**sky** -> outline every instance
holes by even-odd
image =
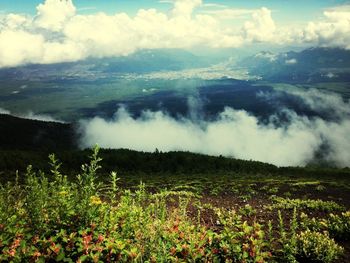
[[[249,1],[233,0],[103,0],[0,0],[0,67],[11,67],[31,63],[47,64],[61,62],[76,61],[92,57],[102,57],[125,56],[142,49],[174,48],[185,49],[205,48],[214,50],[230,48],[241,48],[247,46],[314,46],[350,48],[350,1],[330,0],[253,0]]]
[[[275,15],[280,21],[287,20],[291,21],[296,20],[308,21],[311,18],[315,18],[321,14],[323,10],[334,6],[347,4],[346,3],[350,1],[338,0],[296,0],[292,1],[282,0],[253,0],[249,1],[243,0],[204,0],[200,11],[217,10],[230,8],[243,9],[256,9],[264,6],[275,11]],[[80,13],[89,14],[96,12],[104,12],[110,14],[118,12],[125,12],[131,15],[135,15],[139,9],[144,9],[155,8],[164,12],[169,11],[173,4],[171,0],[101,0],[74,0],[74,4]],[[35,15],[37,6],[43,2],[43,0],[2,0],[0,3],[0,9],[2,13],[23,13]]]
[[[296,0],[292,1],[282,0],[253,0],[249,1],[243,0],[211,0],[202,2],[206,8],[210,6],[214,9],[229,7],[230,8],[258,8],[263,6],[297,16],[310,14],[310,12],[319,12],[323,9],[338,5],[346,4],[349,1],[333,0]],[[94,10],[102,11],[107,13],[124,11],[129,13],[130,15],[135,14],[138,9],[145,8],[155,8],[164,11],[172,5],[172,1],[151,0],[74,0],[74,5],[79,9],[88,9],[92,14]],[[44,1],[42,0],[2,0],[0,3],[0,9],[7,12],[26,13],[33,14],[34,16],[36,7]]]

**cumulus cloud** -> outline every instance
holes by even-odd
[[[201,14],[194,15],[194,9],[202,4],[202,0],[173,0],[173,9],[169,14],[160,12],[155,9],[140,9],[133,18],[124,13],[117,13],[113,15],[108,15],[102,12],[90,15],[78,15],[71,0],[47,0],[37,7],[37,15],[33,18],[9,14],[3,19],[0,34],[1,47],[0,56],[0,67],[9,67],[29,63],[50,63],[80,60],[89,57],[99,57],[122,56],[127,55],[141,49],[172,48],[187,48],[202,45],[212,47],[226,47],[239,46],[242,41],[241,37],[228,34],[219,22],[210,16]]]
[[[344,6],[340,6],[324,11],[324,20],[317,22],[310,22],[304,30],[300,34],[300,42],[308,42],[327,47],[330,46],[343,47],[350,50],[350,5],[346,5]]]
[[[174,16],[175,16],[186,17],[184,18],[190,19],[194,9],[199,6],[202,5],[202,0],[177,0],[175,1],[174,2],[174,7],[172,12]]]
[[[90,15],[79,15],[71,0],[47,0],[42,4],[38,5],[36,16],[32,17],[10,14],[3,19],[0,31],[0,67],[8,67],[31,63],[51,63],[81,60],[88,57],[98,57],[121,56],[127,55],[141,49],[172,48],[190,48],[198,46],[204,46],[214,48],[229,48],[241,46],[245,41],[264,41],[271,38],[271,27],[274,23],[271,17],[271,12],[266,8],[257,11],[252,14],[252,22],[247,22],[242,30],[238,32],[227,26],[222,24],[215,14],[196,14],[194,10],[203,5],[202,0],[178,0],[170,1],[173,5],[172,11],[168,13],[160,12],[154,9],[140,9],[133,18],[123,12],[110,15],[103,13],[98,13]],[[242,10],[232,11],[237,14],[241,14]]]
[[[10,67],[30,63],[50,63],[75,61],[91,57],[125,56],[141,49],[206,47],[213,48],[232,48],[239,47],[245,44],[265,42],[278,44],[304,42],[322,45],[349,47],[349,10],[345,8],[330,9],[324,12],[324,20],[317,22],[312,22],[304,29],[294,30],[278,27],[272,16],[272,11],[265,7],[253,10],[229,8],[211,4],[203,4],[203,0],[175,0],[166,2],[172,4],[174,8],[169,12],[161,12],[155,9],[140,9],[134,17],[122,12],[110,15],[101,12],[88,15],[81,15],[71,0],[46,0],[37,6],[37,15],[32,17],[28,15],[6,14],[0,18],[0,67]],[[245,22],[233,20],[229,23],[222,18],[232,17],[244,17]]]
[[[271,12],[268,8],[264,7],[259,10],[255,11],[252,16],[253,20],[251,21],[246,22],[244,26],[244,34],[247,39],[254,42],[256,41],[257,42],[272,41],[276,38],[275,34],[276,26],[274,20],[272,19]]]
[[[5,17],[4,22],[9,29],[14,29],[24,27],[28,25],[29,22],[30,24],[30,19],[27,17],[22,15],[10,13]]]
[[[33,34],[20,30],[4,30],[0,32],[0,67],[6,67],[29,63],[33,63],[40,62],[42,57],[43,47],[44,43],[44,39],[42,35],[37,34]]]
[[[37,26],[46,29],[54,31],[60,31],[64,25],[67,20],[75,15],[76,9],[71,0],[47,0],[42,4],[37,5],[37,15],[34,21]]]

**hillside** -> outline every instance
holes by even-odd
[[[208,59],[196,56],[189,52],[183,50],[173,49],[167,49],[153,50],[149,49],[136,52],[127,56],[114,57],[110,58],[90,58],[80,61],[49,64],[35,64],[23,65],[18,67],[0,68],[0,76],[1,80],[26,80],[30,79],[35,80],[54,80],[58,81],[62,80],[87,79],[104,78],[109,77],[113,74],[138,73],[147,73],[156,71],[173,70],[179,70],[206,66],[210,64]]]
[[[216,157],[186,152],[173,152],[163,153],[157,150],[151,153],[122,149],[84,150],[78,150],[74,145],[74,129],[73,125],[22,119],[6,115],[0,115],[1,130],[0,159],[0,261],[39,261],[46,262],[68,260],[90,262],[96,260],[126,262],[141,262],[145,259],[151,262],[179,261],[190,262],[222,262],[227,259],[239,262],[283,262],[294,258],[298,262],[324,262],[345,263],[350,254],[350,220],[350,170],[313,167],[304,168],[290,167],[280,168],[266,163],[222,157]],[[155,249],[162,243],[165,250]],[[56,157],[47,155],[55,151]],[[315,249],[323,252],[314,253]]]
[[[65,124],[53,122],[47,122],[25,119],[8,115],[0,114],[0,150],[19,150],[48,151],[67,150],[75,148],[75,138],[73,126],[70,124]]]
[[[250,160],[242,160],[220,156],[212,156],[181,151],[163,152],[156,150],[152,152],[141,152],[128,149],[101,149],[100,153],[102,158],[102,171],[104,175],[110,171],[115,170],[125,174],[134,174],[139,175],[143,174],[154,175],[181,174],[185,175],[198,174],[226,174],[224,173],[275,175],[283,174],[288,175],[335,177],[350,177],[350,169],[337,169],[326,166],[311,165],[305,168],[301,167],[279,167],[266,163]],[[12,172],[18,170],[24,172],[28,164],[45,171],[51,170],[47,162],[49,154],[54,152],[64,164],[62,168],[66,172],[79,171],[82,164],[89,155],[89,149],[83,150],[78,147],[78,135],[73,124],[66,124],[25,119],[6,115],[0,115],[0,167],[0,171]],[[5,180],[11,178],[6,176]]]
[[[197,174],[188,169],[202,156],[180,153],[187,157],[194,157],[180,173],[146,174],[142,173],[134,174],[119,172],[104,173],[101,181],[99,169],[100,160],[97,147],[93,153],[89,152],[90,162],[82,166],[80,172],[65,174],[55,156],[50,154],[50,168],[46,173],[37,171],[38,167],[28,168],[26,173],[20,172],[20,179],[0,185],[0,257],[0,261],[40,261],[45,262],[68,261],[92,262],[97,260],[119,262],[191,262],[306,262],[345,263],[350,254],[350,210],[350,186],[348,178],[323,177],[312,175],[302,176],[297,169],[286,175],[281,175],[282,169],[273,174],[263,169],[251,173],[240,169],[224,173],[219,169]],[[152,157],[148,161],[156,160],[158,156],[166,157],[166,155],[156,152],[151,155],[137,153],[144,157]],[[129,164],[140,165],[130,154],[125,156]],[[203,161],[212,160],[202,155]],[[245,168],[255,163],[247,162]],[[177,159],[169,164],[177,165]]]
[[[32,165],[43,170],[48,170],[47,159],[49,153],[55,152],[64,164],[63,168],[68,172],[73,170],[76,171],[80,169],[81,164],[89,154],[89,150],[79,150],[77,146],[78,142],[78,136],[73,124],[66,124],[25,119],[8,115],[1,114],[0,117],[0,146],[0,171],[25,171],[28,164]],[[125,149],[114,150],[112,149],[101,149],[102,163],[105,171],[116,170],[128,173],[155,173],[159,174],[170,173],[204,173],[232,171],[256,172],[260,171],[273,172],[278,168],[273,165],[265,164],[260,162],[237,160],[232,158],[216,157],[186,152],[176,152],[162,153],[157,150],[153,153],[141,152]]]
[[[336,48],[312,48],[297,52],[292,52],[294,51],[279,53],[265,52],[261,52],[249,57],[243,59],[236,64],[242,67],[247,67],[252,74],[260,76],[265,80],[285,82],[343,82],[350,81],[349,75],[350,69],[350,51],[348,50]]]

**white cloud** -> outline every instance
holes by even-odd
[[[289,59],[285,61],[285,64],[290,65],[298,64],[297,63],[297,59],[293,58],[294,59]]]
[[[39,34],[32,34],[25,31],[19,30],[4,30],[0,32],[0,67],[4,67],[15,66],[22,64],[29,63],[37,63],[41,62],[43,57],[44,37]]]
[[[54,118],[52,116],[44,114],[36,114],[31,111],[30,111],[26,113],[19,114],[15,114],[11,113],[11,111],[1,108],[0,109],[0,114],[5,114],[10,115],[21,118],[25,119],[36,120],[42,121],[49,122],[66,123],[65,122]]]
[[[146,151],[152,151],[156,148],[165,151],[182,150],[215,155],[223,155],[246,159],[252,159],[282,165],[296,165],[305,164],[305,160],[311,160],[315,150],[320,144],[320,138],[310,129],[306,129],[305,124],[298,121],[286,129],[260,125],[257,119],[246,112],[226,108],[214,122],[205,122],[197,123],[187,119],[176,120],[160,112],[146,112],[138,119],[134,119],[123,109],[117,112],[115,120],[110,122],[97,118],[82,123],[83,137],[82,142],[84,147],[98,143],[101,147],[124,148]]]
[[[222,4],[212,3],[203,3],[202,6],[206,8],[227,8],[227,6]]]
[[[349,15],[349,10],[345,8],[330,9],[325,11],[325,20],[318,22],[312,22],[304,29],[295,29],[279,28],[273,19],[271,10],[265,7],[256,10],[227,8],[221,9],[215,4],[203,4],[202,0],[181,0],[165,1],[173,4],[171,12],[161,12],[154,9],[140,9],[134,17],[121,13],[110,15],[103,13],[97,13],[89,15],[79,15],[71,0],[46,0],[43,4],[38,5],[37,14],[33,17],[15,14],[4,15],[0,19],[0,67],[7,67],[20,65],[28,63],[49,63],[74,61],[90,57],[103,57],[127,55],[141,49],[206,47],[213,48],[232,48],[241,46],[245,44],[263,42],[283,44],[283,43],[308,42],[323,45],[348,47],[350,42]],[[222,21],[232,17],[241,17],[237,20]],[[242,16],[248,20],[241,25]],[[199,12],[194,11],[199,8]]]
[[[80,44],[70,40],[67,40],[63,42],[46,42],[43,46],[43,54],[40,63],[46,64],[57,63],[64,61],[64,62],[68,62],[75,61],[86,58],[87,54],[84,46],[80,45]]]
[[[81,7],[78,9],[76,10],[79,11],[88,11],[95,10],[98,8],[94,6],[84,6],[86,7]]]
[[[75,15],[76,9],[71,0],[47,0],[42,4],[37,5],[37,15],[35,18],[35,24],[39,27],[50,30],[55,31],[60,31],[64,25],[67,20]]]
[[[326,77],[330,79],[338,77],[337,76],[337,75],[331,72],[328,72],[328,73],[324,75]]]
[[[284,89],[284,91],[299,97],[308,106],[313,110],[320,113],[324,112],[329,113],[335,118],[344,119],[349,119],[350,115],[350,101],[345,101],[340,95],[333,93],[325,92],[315,89],[306,90],[294,89],[290,88],[288,89]]]
[[[0,108],[0,114],[10,114],[10,111],[6,110],[7,109]]]
[[[190,107],[190,117],[175,119],[162,112],[154,112],[146,111],[138,118],[134,118],[123,108],[119,109],[113,120],[108,121],[97,117],[93,119],[82,121],[81,126],[82,135],[81,142],[81,147],[88,147],[98,143],[101,147],[112,148],[127,148],[144,151],[153,151],[157,148],[163,151],[173,151],[180,150],[215,155],[233,156],[237,158],[258,160],[275,164],[281,166],[287,166],[304,165],[313,160],[322,145],[326,144],[329,149],[324,155],[325,160],[341,167],[350,166],[350,141],[348,137],[350,133],[350,101],[344,101],[339,95],[312,90],[305,91],[301,90],[296,91],[291,89],[286,91],[300,98],[311,109],[319,113],[332,111],[333,119],[328,121],[317,117],[308,117],[299,115],[290,109],[283,109],[283,120],[289,119],[289,123],[281,122],[278,115],[271,115],[269,123],[260,123],[257,117],[251,115],[245,111],[227,108],[217,116],[216,120],[206,121],[201,118],[201,102],[190,98],[188,102]],[[263,94],[267,98],[273,95]],[[278,127],[274,123],[279,123]]]
[[[172,12],[175,17],[179,16],[180,17],[184,17],[188,19],[190,19],[194,9],[197,7],[202,5],[202,0],[177,0],[175,1],[174,2],[174,7],[172,11]]]
[[[250,9],[239,9],[227,8],[223,8],[225,9],[209,10],[202,11],[202,13],[214,16],[218,19],[233,19],[242,18],[242,17],[246,18],[250,15],[251,15],[258,10]]]
[[[58,120],[49,115],[43,114],[36,114],[30,111],[30,112],[24,114],[14,115],[15,116],[26,119],[35,120],[43,121],[46,122],[50,122],[65,123],[64,121]]]
[[[278,56],[279,55],[269,52],[260,52],[256,54],[255,53],[254,57],[259,58],[266,59],[270,61],[271,62],[273,62],[277,60]]]
[[[173,10],[168,14],[152,9],[140,9],[133,18],[123,12],[111,16],[104,13],[98,13],[90,15],[82,15],[76,14],[76,9],[71,0],[47,0],[37,7],[37,15],[33,18],[15,15],[8,16],[1,30],[2,42],[11,52],[1,51],[0,62],[1,67],[21,65],[27,63],[51,63],[67,61],[74,61],[90,57],[102,57],[127,55],[140,49],[173,48],[192,48],[198,46],[202,46],[214,48],[229,48],[241,46],[245,41],[251,41],[251,39],[245,39],[242,34],[222,24],[214,15],[203,14],[195,14],[194,10],[202,5],[202,0],[173,0]],[[256,38],[253,31],[263,29],[266,18],[260,18],[258,13],[253,13],[253,23],[248,28],[247,34],[249,38]],[[264,8],[260,12],[269,14],[268,9]],[[237,10],[236,15],[242,14],[242,10]]]
[[[247,39],[253,42],[258,42],[271,41],[273,42],[276,37],[275,35],[276,27],[274,20],[272,19],[271,12],[268,8],[264,7],[259,10],[255,11],[252,16],[253,20],[251,21],[246,22],[244,26],[244,34]]]
[[[331,46],[342,47],[350,50],[350,5],[345,6],[339,6],[335,8],[330,9],[324,12],[324,17],[323,21],[317,22],[310,22],[304,30],[300,33],[300,37],[299,41],[304,42],[308,42],[323,46]]]
[[[24,26],[27,26],[30,22],[30,18],[27,17],[22,15],[11,13],[7,15],[6,16],[4,20],[5,20],[4,22],[9,29],[13,29],[20,28]]]
[[[334,12],[350,12],[350,4],[342,4],[344,5],[340,5],[332,7],[326,9],[325,11]]]
[[[327,154],[326,159],[340,166],[350,166],[350,143],[348,136],[350,129],[350,121],[346,120],[339,122],[327,122],[320,119],[310,119],[298,116],[290,111],[291,124],[283,127],[276,127],[271,124],[260,124],[257,118],[244,111],[238,111],[227,107],[215,121],[209,122],[202,121],[198,122],[187,119],[176,120],[161,112],[144,112],[140,118],[134,120],[123,108],[117,112],[114,120],[108,121],[98,118],[87,121],[81,122],[81,130],[83,134],[81,147],[88,147],[98,143],[101,147],[112,148],[128,148],[143,151],[153,151],[157,148],[163,151],[189,151],[213,155],[222,155],[245,159],[252,159],[284,166],[304,165],[313,159],[316,152],[325,141],[330,146],[330,150]]]

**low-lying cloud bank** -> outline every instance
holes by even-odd
[[[82,134],[81,147],[87,147],[97,143],[102,147],[111,148],[129,148],[142,151],[153,151],[157,148],[163,151],[173,151],[180,150],[215,155],[222,155],[245,159],[251,159],[275,164],[281,166],[287,166],[304,165],[313,160],[320,147],[326,144],[328,148],[324,158],[329,161],[339,166],[350,166],[350,141],[347,136],[350,132],[350,120],[344,120],[337,122],[327,122],[318,118],[312,119],[296,115],[293,111],[285,110],[291,120],[289,124],[282,127],[277,127],[271,123],[267,124],[260,124],[258,118],[244,111],[227,108],[219,115],[215,121],[195,121],[188,118],[175,119],[162,112],[156,112],[144,111],[141,117],[135,119],[122,107],[116,114],[114,120],[108,121],[97,117],[91,120],[81,122],[81,130]]]
[[[285,92],[300,99],[302,103],[314,111],[321,114],[327,111],[331,114],[332,118],[325,120],[319,117],[309,117],[300,115],[282,105],[276,110],[276,114],[271,115],[268,121],[261,122],[258,117],[254,116],[243,110],[236,110],[228,107],[222,112],[218,114],[215,120],[204,120],[199,101],[193,98],[188,100],[190,110],[189,117],[174,118],[163,112],[156,112],[144,111],[140,117],[135,119],[124,108],[120,108],[115,115],[113,120],[108,121],[98,117],[81,122],[81,147],[88,147],[98,143],[101,147],[112,148],[129,148],[142,151],[153,151],[157,148],[163,151],[173,151],[180,150],[215,155],[232,156],[236,158],[249,159],[272,163],[281,166],[287,166],[304,165],[321,155],[324,160],[340,167],[350,166],[350,106],[350,102],[345,100],[339,95],[318,90],[284,89]],[[281,93],[277,89],[274,93],[257,94],[257,98],[273,103],[280,100]]]

